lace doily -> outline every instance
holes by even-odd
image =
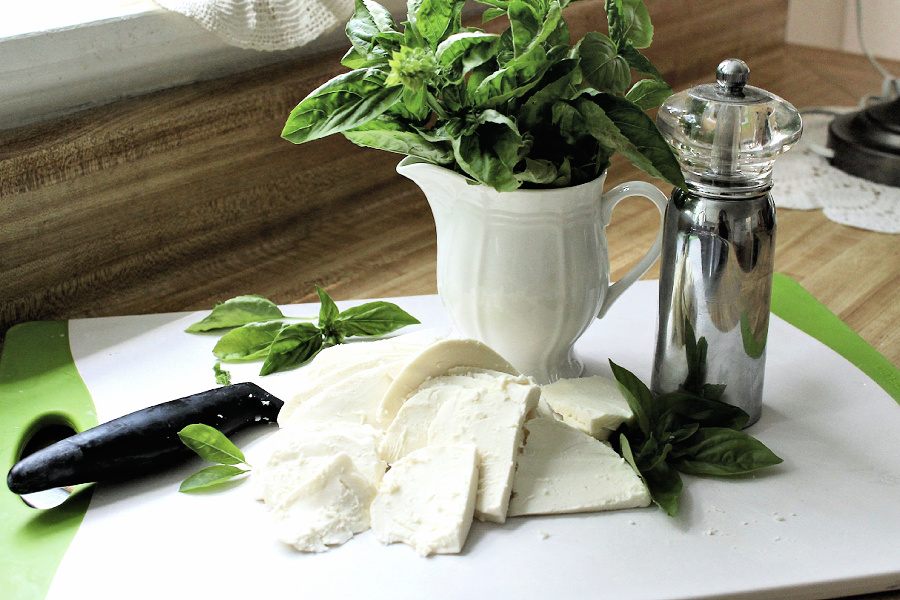
[[[825,157],[828,126],[834,115],[814,113],[803,113],[804,132],[800,142],[791,150],[776,160],[773,173],[774,184],[773,195],[777,207],[803,210],[822,209],[825,216],[835,222],[860,228],[886,233],[900,233],[900,188],[876,183],[848,174],[830,165]],[[851,112],[859,108],[829,108],[835,112]]]
[[[206,29],[215,33],[229,44],[243,48],[272,51],[291,49],[305,45],[338,26],[343,26],[354,12],[354,0],[154,0],[160,7],[191,17]]]

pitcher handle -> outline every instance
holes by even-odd
[[[616,186],[603,195],[602,204],[603,227],[609,224],[614,207],[623,199],[634,196],[647,198],[653,202],[660,212],[660,225],[657,237],[648,252],[621,278],[609,287],[606,296],[598,314],[598,318],[603,317],[610,307],[621,294],[644,274],[660,256],[663,234],[664,217],[668,199],[664,193],[651,184],[640,181],[631,181]]]

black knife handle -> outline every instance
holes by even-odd
[[[209,425],[228,435],[256,422],[274,422],[284,402],[252,383],[239,383],[210,390],[153,406],[118,418],[62,440],[22,459],[12,467],[7,478],[7,485],[14,494],[25,494],[84,483],[140,476],[192,456],[193,452],[182,443],[177,434],[185,426],[196,423]]]

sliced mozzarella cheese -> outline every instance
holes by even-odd
[[[371,426],[340,422],[323,424],[295,425],[282,428],[270,438],[268,460],[255,468],[252,476],[257,494],[268,506],[280,539],[302,551],[319,552],[331,545],[343,543],[353,535],[368,528],[368,506],[387,467],[376,452],[382,434]]]
[[[278,539],[304,552],[322,552],[335,545],[343,544],[355,534],[370,529],[369,506],[376,493],[375,485],[357,471],[351,458],[344,453],[327,457],[318,457],[306,461],[301,477],[294,481],[289,492],[285,493],[273,507],[270,513]]]
[[[490,378],[496,375],[505,375],[496,371],[479,370],[467,368],[451,368],[448,375],[436,377],[425,381],[418,389],[402,406],[394,419],[386,430],[379,449],[380,455],[389,465],[413,451],[428,445],[428,428],[444,402],[460,393],[460,389],[467,388],[479,389],[481,385],[478,381],[478,377]]]
[[[505,521],[512,486],[516,457],[523,438],[522,426],[526,416],[537,404],[540,393],[539,387],[528,377],[496,373],[460,378],[468,383],[442,386],[449,388],[443,402],[428,427],[428,446],[474,444],[479,452],[480,469],[475,514],[479,519],[501,523]]]
[[[268,456],[264,463],[254,468],[252,477],[256,482],[259,497],[269,504],[277,504],[282,496],[289,493],[292,482],[302,479],[306,461],[313,458],[334,456],[338,454],[348,454],[359,473],[376,484],[380,481],[386,469],[386,464],[380,457],[377,450],[382,434],[372,426],[340,422],[320,424],[300,424],[284,427],[275,432],[267,442]]]
[[[606,444],[561,422],[544,418],[535,418],[524,424],[527,435],[523,451],[519,456],[508,514],[512,516],[599,511],[649,506],[650,497],[646,487],[630,466]]]
[[[459,553],[464,546],[473,518],[478,477],[477,456],[474,445],[464,446],[432,446],[416,450],[395,463],[385,476],[371,505],[371,527],[378,540],[386,544],[402,542],[414,547],[420,555]]]
[[[381,340],[369,341],[350,341],[324,349],[307,365],[299,373],[299,388],[293,397],[285,403],[279,414],[278,420],[279,424],[286,422],[299,406],[329,387],[339,383],[356,373],[394,363],[407,361],[437,340],[436,336],[424,331]]]
[[[542,386],[542,398],[552,410],[565,423],[590,435],[601,441],[608,439],[609,435],[623,423],[633,418],[633,413],[618,388],[618,384],[614,380],[600,376],[582,378],[562,379],[550,384]]]
[[[518,376],[518,371],[507,361],[485,344],[471,339],[444,339],[431,344],[419,352],[400,372],[382,399],[377,415],[378,421],[387,426],[394,419],[402,405],[426,380],[446,374],[455,367],[469,367],[497,371]]]
[[[289,426],[296,423],[322,423],[330,421],[345,421],[376,426],[381,426],[376,417],[378,408],[384,395],[394,380],[394,376],[402,370],[407,361],[388,362],[350,374],[343,379],[328,386],[299,404],[288,416],[284,417],[280,414],[279,421],[282,426]]]

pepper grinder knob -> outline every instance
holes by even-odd
[[[726,91],[731,94],[737,96],[743,95],[743,88],[748,84],[750,70],[748,66],[744,61],[732,58],[723,60],[718,66],[716,72],[716,76],[717,84]]]

